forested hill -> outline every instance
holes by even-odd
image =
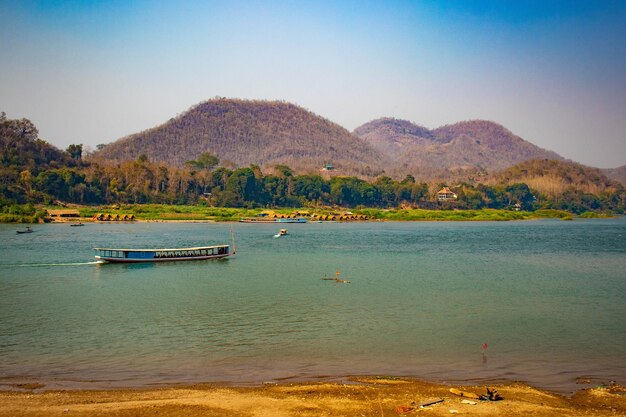
[[[325,163],[331,163],[341,174],[372,177],[381,173],[381,154],[364,141],[338,125],[295,105],[279,101],[256,101],[229,99],[213,99],[194,106],[183,114],[157,127],[123,138],[104,147],[97,155],[106,159],[133,160],[144,154],[152,161],[180,166],[206,152],[216,155],[224,165],[230,162],[237,166],[247,166],[254,164],[264,167],[271,167],[278,164],[290,166],[299,173],[318,173]]]
[[[354,133],[368,142],[378,150],[392,156],[397,167],[421,177],[420,172],[428,175],[429,171],[443,168],[447,170],[480,168],[489,171],[500,170],[524,161],[534,159],[562,159],[558,154],[542,149],[515,135],[501,125],[492,122],[479,120],[465,121],[431,130],[407,121],[390,118],[382,118],[367,123],[355,129]]]
[[[0,167],[5,171],[10,171],[19,172],[28,171],[36,175],[39,171],[51,168],[56,168],[75,165],[75,162],[68,153],[62,151],[42,140],[38,136],[38,130],[34,124],[28,119],[12,120],[6,118],[6,114],[3,111],[0,115]]]
[[[531,160],[516,165],[493,175],[492,182],[496,184],[507,184],[524,183],[534,190],[546,196],[559,196],[571,192],[584,193],[592,195],[605,195],[623,190],[623,186],[617,181],[610,179],[599,169],[568,161],[544,160]]]
[[[626,165],[624,165],[619,167],[611,169],[602,169],[601,171],[610,178],[621,183],[622,185],[626,185]]]

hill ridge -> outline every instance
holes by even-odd
[[[442,126],[431,130],[407,120],[388,118],[379,118],[356,128],[353,133],[365,140],[381,152],[389,154],[395,157],[397,165],[412,173],[426,173],[430,170],[445,169],[451,170],[466,169],[486,169],[490,171],[500,170],[524,161],[534,159],[552,159],[559,160],[564,159],[554,152],[543,149],[521,138],[502,125],[492,121],[473,119]]]
[[[344,128],[295,104],[277,100],[273,101],[216,98],[196,104],[185,112],[156,127],[122,138],[106,146],[99,152],[99,156],[109,159],[135,159],[142,153],[152,160],[169,163],[180,166],[204,152],[211,152],[224,162],[231,162],[238,167],[253,164],[267,167],[279,164],[293,165],[300,172],[318,172],[325,162],[331,162],[338,168],[347,173],[368,176],[376,175],[382,171],[379,161],[384,158],[367,143]]]
[[[256,165],[266,168],[285,164],[298,173],[319,174],[323,165],[330,162],[336,169],[332,175],[352,175],[371,179],[382,174],[394,177],[403,177],[409,173],[419,179],[444,178],[454,171],[494,172],[528,160],[537,159],[564,160],[557,153],[541,148],[518,136],[499,123],[480,119],[467,120],[430,129],[410,121],[391,117],[382,117],[363,124],[351,132],[335,123],[296,104],[280,100],[252,100],[218,97],[198,103],[160,125],[124,137],[106,146],[96,156],[114,160],[134,160],[144,153],[150,160],[180,166],[206,152],[216,155],[226,167],[238,167]]]

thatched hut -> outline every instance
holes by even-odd
[[[47,212],[48,216],[54,219],[55,218],[76,218],[80,217],[80,214],[78,210],[74,209],[48,209]]]

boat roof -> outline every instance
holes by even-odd
[[[229,245],[214,245],[210,246],[195,247],[181,248],[162,248],[154,249],[156,248],[144,249],[140,249],[118,248],[92,248],[95,250],[122,251],[135,252],[149,252],[170,251],[199,250],[206,249],[224,247],[229,247]]]

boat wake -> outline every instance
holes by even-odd
[[[91,261],[89,262],[79,262],[57,263],[47,263],[27,264],[23,264],[13,265],[12,267],[37,267],[60,266],[78,266],[89,265],[102,264],[106,262],[104,261]]]

